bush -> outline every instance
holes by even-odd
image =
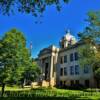
[[[100,89],[96,88],[87,88],[89,89],[85,89],[84,91],[89,92],[100,92]]]
[[[62,89],[69,89],[80,90],[85,89],[85,86],[81,84],[75,84],[71,86],[67,86],[65,85],[58,88]]]

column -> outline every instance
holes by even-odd
[[[53,82],[52,84],[53,79],[52,74],[53,76],[53,55],[51,55],[50,64],[50,86],[52,86]]]

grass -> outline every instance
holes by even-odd
[[[11,86],[13,87],[7,86],[5,87],[5,91],[23,91],[30,90],[30,88],[21,88],[17,86]],[[0,92],[2,88],[0,86]]]
[[[46,100],[52,100],[50,99],[55,100],[64,100],[68,99],[75,100],[79,99],[83,100],[83,99],[87,100],[85,99],[90,100],[95,100],[93,99],[98,100],[100,100],[100,92],[96,92],[92,91],[91,93],[89,90],[89,92],[81,90],[73,90],[63,89],[51,88],[53,89],[49,88],[39,88],[35,89],[25,88],[23,89],[15,86],[13,87],[6,87],[5,89],[5,93],[4,98],[0,98],[0,100],[5,100],[3,99],[12,100],[34,100],[32,99],[36,100],[34,99],[39,100],[43,100],[41,99]],[[1,87],[0,89],[1,91]]]

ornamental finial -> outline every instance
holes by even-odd
[[[67,32],[68,33],[70,34],[70,29],[68,29]]]
[[[70,29],[68,29],[67,31],[66,29],[66,34],[70,34]]]

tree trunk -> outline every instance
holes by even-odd
[[[1,96],[3,97],[5,90],[5,83],[2,83],[2,91]]]
[[[22,80],[21,83],[21,88],[24,88],[24,80]]]
[[[24,88],[23,82],[21,85],[21,88]]]

